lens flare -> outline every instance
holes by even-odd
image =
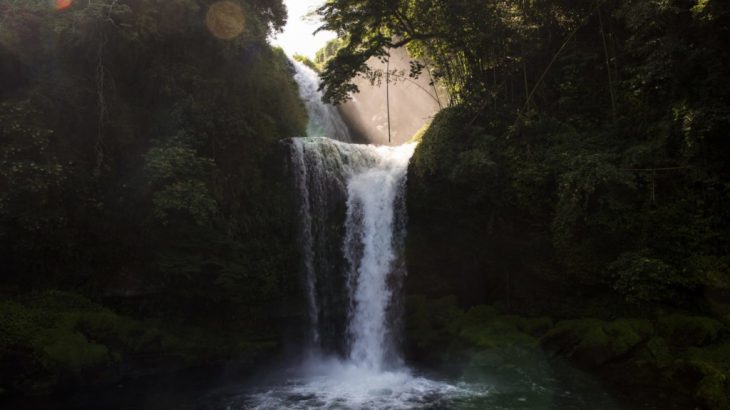
[[[228,40],[234,39],[243,32],[245,24],[245,17],[243,11],[239,5],[231,1],[219,1],[211,5],[208,10],[206,20],[206,24],[213,35],[221,39]]]
[[[51,2],[54,9],[59,11],[67,9],[73,5],[73,0],[52,0]]]

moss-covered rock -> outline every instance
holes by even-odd
[[[457,330],[456,324],[463,313],[457,308],[454,297],[447,297],[436,300],[430,300],[421,295],[407,297],[406,306],[405,329],[408,342],[409,354],[420,359],[432,359],[433,353],[446,350]]]
[[[531,318],[514,316],[517,328],[521,331],[535,337],[540,337],[547,333],[555,325],[552,319],[548,317],[541,317]]]
[[[116,365],[121,356],[115,354],[108,346],[84,333],[78,329],[79,318],[85,314],[97,314],[101,307],[79,295],[59,292],[49,292],[24,298],[26,304],[10,301],[0,303],[0,336],[0,374],[15,374],[13,378],[3,378],[1,387],[14,391],[19,391],[25,394],[46,394],[58,388],[79,384],[92,384],[109,380],[109,374],[115,373]],[[92,312],[82,312],[88,308]]]
[[[548,318],[530,318],[513,315],[501,315],[494,307],[482,305],[473,307],[465,311],[457,307],[453,297],[432,299],[422,296],[410,296],[408,300],[408,307],[405,320],[406,330],[407,350],[411,359],[453,363],[457,362],[474,366],[480,366],[504,361],[504,355],[513,356],[514,350],[534,349],[538,347],[538,338],[552,327],[552,320]]]
[[[42,349],[45,364],[49,368],[61,373],[67,373],[73,376],[78,376],[88,370],[102,368],[110,365],[112,360],[109,350],[106,346],[89,341],[83,334],[76,332],[71,332],[64,329],[56,328],[45,331],[38,337],[44,341],[36,342]]]
[[[27,323],[31,322],[32,318],[31,312],[21,305],[12,301],[0,301],[0,351],[5,350],[25,337],[27,333]]]
[[[231,335],[212,334],[202,329],[181,327],[167,329],[163,323],[150,320],[142,321],[120,315],[77,294],[51,291],[22,297],[15,301],[0,301],[0,389],[29,395],[46,394],[60,389],[114,382],[121,377],[153,372],[157,369],[180,368],[228,358],[251,359],[276,349],[276,343],[268,340],[250,341]]]
[[[126,318],[107,310],[96,312],[86,312],[73,318],[75,322],[74,327],[95,340],[100,341],[113,348],[126,354],[144,354],[173,355],[185,351],[189,346],[182,342],[179,338],[159,330],[156,326]]]
[[[700,348],[691,348],[687,350],[687,355],[691,360],[712,363],[723,369],[730,370],[730,340],[726,340],[713,345]]]
[[[626,355],[633,349],[649,339],[653,332],[652,324],[645,320],[631,319],[621,319],[610,322],[594,319],[562,320],[541,339],[542,346],[564,356],[571,358],[584,367],[595,368]]]
[[[581,366],[595,370],[616,384],[633,388],[637,386],[646,386],[675,392],[678,396],[692,398],[709,410],[730,408],[730,388],[728,382],[728,375],[730,371],[730,342],[720,340],[724,330],[723,324],[711,318],[677,314],[657,317],[654,327],[647,319],[622,319],[609,322],[595,319],[564,320],[560,322],[541,339],[542,346],[559,354],[570,358]]]
[[[554,324],[550,318],[537,318],[500,314],[499,310],[491,306],[476,306],[464,311],[458,307],[453,297],[432,299],[422,296],[409,297],[406,321],[406,338],[412,354],[416,350],[422,354],[411,358],[419,359],[426,358],[442,363],[469,369],[498,368],[517,365],[538,351],[538,346],[570,359],[580,367],[592,370],[612,384],[628,391],[647,389],[673,395],[681,400],[715,410],[730,408],[730,340],[722,339],[725,329],[721,323],[710,318],[679,314],[661,315],[655,319],[624,318],[610,321],[591,318],[563,320]]]
[[[672,365],[676,357],[671,352],[669,345],[665,339],[661,337],[652,337],[637,354],[636,359],[639,364],[645,364],[656,369],[665,369]]]
[[[658,332],[669,340],[670,344],[680,347],[701,346],[707,345],[716,341],[725,327],[722,323],[709,317],[674,314],[659,318],[657,326]]]
[[[484,306],[479,306],[471,309],[463,315],[458,325],[460,329],[458,336],[465,345],[477,349],[490,349],[529,345],[535,345],[537,340],[522,328],[535,328],[535,325],[530,324],[530,320],[515,316],[501,316],[496,314],[493,308]]]
[[[30,309],[53,312],[77,312],[82,311],[87,312],[103,310],[102,306],[79,294],[65,291],[55,290],[52,289],[26,296],[22,298],[26,306]]]
[[[690,360],[678,360],[673,369],[671,377],[678,390],[688,390],[703,407],[712,410],[724,410],[730,408],[730,385],[728,382],[728,373],[718,367],[715,363],[698,360],[688,359]]]
[[[703,374],[703,378],[699,383],[695,392],[695,396],[706,405],[709,409],[726,409],[730,408],[730,386],[728,383],[728,378],[727,373],[720,370],[714,366],[709,364],[700,362],[694,364],[700,369]]]

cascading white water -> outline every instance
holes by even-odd
[[[309,118],[307,133],[308,136],[313,137],[321,136],[348,142],[353,141],[349,129],[342,118],[337,107],[322,102],[322,93],[318,90],[319,86],[319,76],[315,71],[303,64],[292,59],[291,61],[295,69],[294,79],[298,83],[300,96],[305,104]]]
[[[322,245],[324,233],[318,227],[326,218],[326,189],[327,177],[320,172],[325,168],[326,158],[313,156],[307,152],[303,144],[292,144],[291,162],[296,171],[294,177],[300,200],[301,239],[303,246],[303,260],[309,313],[311,341],[316,347],[321,343],[319,330],[321,301],[316,297],[318,284],[317,271],[322,270],[328,257],[322,249],[314,249],[318,244]],[[349,129],[342,118],[337,107],[322,102],[322,94],[319,90],[319,76],[315,71],[298,61],[289,59],[294,69],[294,78],[297,83],[300,96],[306,107],[308,118],[307,137],[325,137],[344,142],[351,142],[352,138]]]
[[[553,363],[546,362],[541,352],[536,356],[519,351],[499,362],[493,352],[475,355],[476,368],[488,368],[504,372],[501,383],[495,384],[490,374],[488,383],[479,376],[475,382],[456,379],[449,382],[419,376],[405,366],[396,351],[400,288],[405,272],[402,256],[405,233],[405,194],[407,167],[416,145],[408,145],[392,148],[351,144],[324,137],[324,135],[347,141],[350,135],[337,130],[342,123],[336,110],[321,104],[316,88],[316,77],[298,75],[297,80],[310,112],[310,119],[321,125],[311,128],[309,137],[288,140],[291,170],[299,200],[300,234],[304,288],[309,306],[310,341],[304,348],[303,362],[264,377],[256,374],[256,382],[241,394],[232,396],[226,391],[219,407],[207,405],[203,408],[235,410],[267,410],[356,409],[360,410],[473,409],[516,409],[579,408],[613,409],[620,408],[601,397],[589,394],[590,401],[574,400],[574,395],[553,372]],[[522,361],[527,373],[512,360]]]
[[[403,226],[403,205],[407,166],[415,148],[415,143],[396,147],[381,147],[343,143],[324,138],[303,138],[292,140],[291,156],[300,199],[304,264],[314,342],[319,343],[321,331],[332,328],[333,323],[320,323],[323,316],[321,298],[334,291],[347,298],[342,308],[347,309],[345,326],[349,339],[347,355],[354,363],[376,370],[381,368],[386,356],[394,351],[387,311],[393,302],[394,289],[388,284],[398,282],[394,275],[403,274],[397,257]],[[345,204],[344,233],[328,235],[312,223],[328,224],[328,214],[338,210],[337,201]],[[317,254],[318,250],[326,249],[325,242],[340,241],[343,260],[338,263],[337,253]],[[325,269],[339,264],[339,269],[331,269],[325,275],[318,271],[318,267]],[[333,222],[339,218],[329,217]]]
[[[343,408],[374,409],[416,409],[441,400],[445,402],[477,394],[473,390],[415,376],[402,364],[396,348],[396,319],[399,285],[405,272],[401,258],[405,226],[405,195],[407,167],[416,145],[410,144],[394,147],[351,144],[321,137],[289,139],[292,169],[299,196],[304,270],[314,348],[307,362],[288,376],[289,383],[272,387],[248,398],[247,405],[256,409],[316,409]]]
[[[348,188],[345,251],[350,267],[350,276],[352,307],[349,328],[349,333],[352,339],[350,358],[355,363],[376,370],[381,369],[388,353],[394,351],[393,340],[387,336],[390,332],[387,311],[393,300],[393,289],[391,283],[400,281],[389,280],[389,276],[403,273],[397,269],[398,248],[403,245],[398,239],[403,236],[396,230],[403,229],[404,224],[398,224],[397,210],[404,209],[405,188],[407,167],[415,148],[415,143],[393,148],[366,148],[381,159],[373,166],[349,177]]]
[[[310,197],[309,192],[310,190],[308,185],[309,181],[303,145],[299,144],[294,144],[291,159],[293,166],[297,171],[294,176],[299,195],[301,201],[299,210],[301,237],[303,248],[302,254],[307,294],[308,309],[312,342],[316,346],[320,342],[318,326],[319,326],[318,311],[318,306],[316,296],[316,281],[314,261],[314,250],[312,247],[313,239]]]
[[[508,409],[583,408],[592,405],[596,408],[619,409],[604,397],[575,406],[562,404],[574,401],[573,394],[553,372],[553,363],[548,363],[541,353],[535,355],[519,349],[500,352],[486,350],[475,355],[473,364],[467,364],[469,371],[476,371],[477,377],[471,380],[453,379],[446,381],[421,376],[405,366],[398,353],[397,342],[400,285],[405,274],[402,257],[405,233],[405,193],[408,164],[416,144],[388,147],[350,144],[322,137],[289,139],[291,165],[299,196],[303,261],[312,335],[309,353],[303,362],[273,377],[273,381],[248,392],[227,408],[233,410],[315,409],[404,410],[431,409]],[[478,375],[484,369],[488,369],[488,378]],[[493,379],[491,372],[507,372]]]
[[[323,409],[338,408],[377,409],[416,409],[435,402],[474,394],[466,389],[414,376],[402,363],[397,353],[396,340],[399,285],[405,272],[401,258],[405,226],[405,195],[407,168],[416,144],[392,147],[351,144],[349,134],[336,108],[321,104],[321,94],[316,91],[317,75],[301,64],[295,63],[300,91],[310,114],[309,137],[288,140],[292,172],[299,199],[300,234],[307,301],[309,305],[310,347],[309,359],[286,377],[287,383],[278,384],[246,397],[245,408],[262,409]]]

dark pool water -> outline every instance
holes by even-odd
[[[399,366],[389,371],[373,371],[334,359],[314,359],[288,366],[274,366],[280,370],[259,370],[242,377],[242,372],[219,369],[188,373],[123,384],[110,388],[99,389],[69,396],[10,402],[0,406],[4,409],[154,410],[171,409],[179,410],[318,409],[402,409],[507,410],[660,409],[662,406],[628,404],[610,393],[603,385],[586,373],[577,370],[562,361],[547,357],[541,351],[515,351],[475,354],[467,361],[440,371],[418,371]]]

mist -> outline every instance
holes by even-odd
[[[411,59],[406,50],[401,48],[391,51],[390,71],[405,72],[405,78],[391,78],[390,93],[391,143],[388,139],[387,93],[385,81],[374,85],[364,78],[354,80],[361,92],[354,95],[352,100],[340,106],[343,117],[358,140],[367,143],[382,145],[400,145],[407,142],[423,127],[428,124],[446,101],[443,95],[437,95],[428,72],[424,71],[418,79],[408,78]],[[373,69],[386,71],[386,64],[376,59],[371,59],[367,64]]]

